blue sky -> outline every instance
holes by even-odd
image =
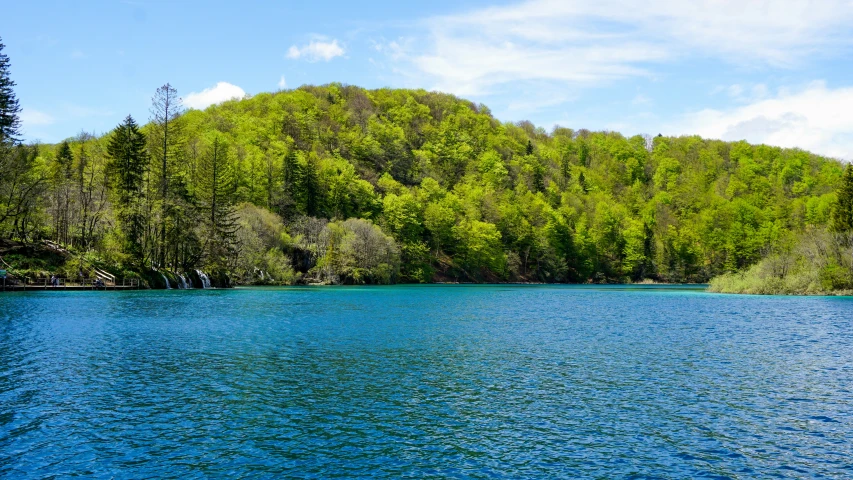
[[[494,115],[504,121],[529,120],[548,129],[556,125],[578,128],[617,130],[625,134],[685,134],[803,148],[844,159],[853,159],[853,4],[848,0],[801,1],[657,0],[585,0],[378,2],[165,1],[145,0],[71,2],[29,0],[6,4],[0,22],[0,33],[11,61],[27,139],[54,142],[81,132],[107,132],[129,113],[141,121],[148,120],[151,95],[158,86],[170,81],[189,106],[197,108],[240,95],[335,81],[367,87],[412,87],[445,91],[489,105]]]

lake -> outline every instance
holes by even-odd
[[[853,298],[724,296],[691,287],[495,286],[323,287],[177,291],[0,293],[0,478],[88,477],[117,478],[301,477],[606,478],[851,478],[853,467]]]

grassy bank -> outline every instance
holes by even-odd
[[[833,234],[823,230],[812,230],[801,235],[791,247],[783,251],[770,254],[758,263],[743,271],[723,274],[712,279],[709,283],[709,291],[719,293],[756,294],[769,295],[853,295],[853,239],[848,235]]]

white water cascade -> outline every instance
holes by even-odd
[[[205,289],[210,288],[211,284],[210,283],[209,277],[203,272],[199,270],[196,270],[202,284],[202,288]]]
[[[195,288],[192,280],[192,278],[188,273],[181,277],[184,279],[185,283],[185,288],[189,289],[193,289]]]
[[[185,277],[181,274],[177,274],[179,280],[178,287],[180,289],[187,289],[187,283]]]
[[[161,275],[165,283],[166,287],[166,289],[172,289],[169,282],[168,278],[161,272]]]

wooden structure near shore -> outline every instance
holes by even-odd
[[[11,274],[12,268],[0,256],[0,291],[20,291],[43,290],[70,291],[97,290],[136,290],[141,288],[141,280],[136,278],[123,279],[119,282],[115,276],[99,268],[93,268],[94,277],[88,278],[83,277],[82,272],[78,278],[50,277],[18,277]],[[50,240],[42,240],[41,244],[50,250],[67,258],[72,253],[62,246]]]
[[[119,282],[114,278],[110,279],[101,277],[97,278],[81,278],[75,279],[57,278],[57,284],[52,286],[50,277],[42,278],[26,278],[22,279],[8,278],[4,279],[0,285],[0,291],[34,291],[39,290],[52,291],[116,290],[136,290],[140,289],[140,279],[123,279]],[[99,279],[102,283],[101,287],[95,283]]]

